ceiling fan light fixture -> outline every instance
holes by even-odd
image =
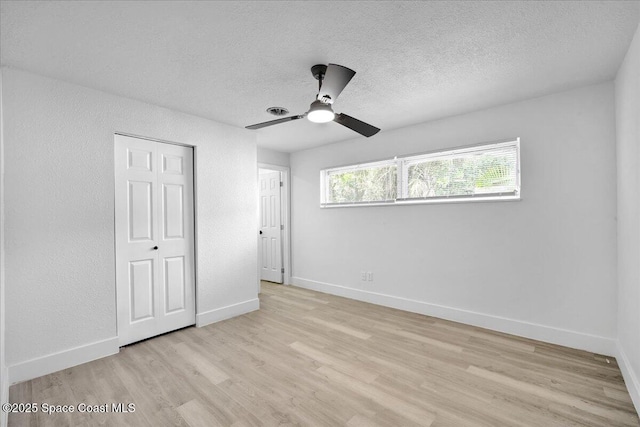
[[[311,104],[310,109],[307,114],[307,118],[312,122],[317,123],[324,123],[329,122],[334,120],[335,114],[329,104],[326,104],[318,100],[316,100]]]

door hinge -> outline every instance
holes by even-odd
[[[280,230],[284,230],[284,225],[281,225],[280,228]]]
[[[280,181],[280,187],[283,187],[283,183],[284,182]]]
[[[281,268],[281,273],[283,273],[284,275],[285,269],[283,268]]]

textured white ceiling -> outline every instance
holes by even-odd
[[[149,1],[63,2],[3,1],[1,5],[1,63],[55,78],[156,104],[240,127],[276,118],[264,112],[269,106],[284,106],[294,114],[306,112],[318,88],[308,68],[317,63],[338,63],[358,72],[334,105],[335,112],[343,112],[386,130],[406,125],[483,108],[613,78],[636,29],[640,3],[636,1],[400,2],[339,2],[325,1],[285,2],[153,2]],[[290,152],[359,136],[336,123],[318,124],[300,120],[255,131],[260,146]]]

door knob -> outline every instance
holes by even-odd
[[[260,229],[259,234],[263,234],[263,231],[261,230]]]
[[[153,249],[154,250],[158,250],[158,246],[154,246]]]

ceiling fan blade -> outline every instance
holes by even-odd
[[[330,104],[334,102],[355,74],[356,72],[346,67],[335,64],[328,64],[317,99],[325,103],[329,103]]]
[[[361,121],[345,114],[340,113],[335,115],[334,121],[366,137],[370,137],[374,135],[380,131],[380,129],[376,127]]]
[[[305,117],[305,115],[296,115],[270,121],[260,123],[244,127],[247,129],[255,130],[258,129],[278,124],[283,123],[294,120],[300,119]]]

